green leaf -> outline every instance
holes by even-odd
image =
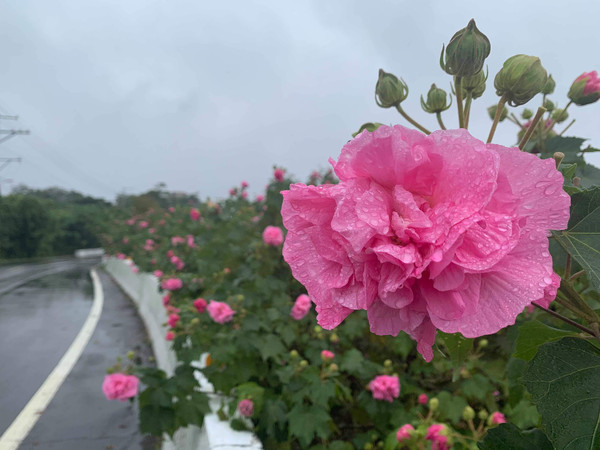
[[[352,348],[344,353],[342,356],[340,367],[342,371],[344,371],[354,375],[360,372],[364,359],[363,355],[359,350]]]
[[[444,344],[449,354],[453,369],[453,377],[452,381],[454,382],[459,379],[460,371],[464,364],[473,347],[473,339],[468,339],[457,333],[455,334],[440,334]]]
[[[486,377],[481,374],[475,374],[472,378],[465,380],[462,384],[462,390],[465,396],[469,398],[476,399],[482,401],[484,400],[488,393],[492,392],[494,389],[494,387],[489,381]]]
[[[600,443],[600,370],[600,350],[591,343],[579,338],[566,337],[558,341],[545,344],[540,347],[537,354],[529,364],[523,379],[525,386],[532,395],[532,399],[542,417],[542,427],[556,448],[563,449],[600,449]]]
[[[236,391],[237,397],[238,402],[244,399],[250,399],[253,401],[255,414],[261,411],[263,405],[264,389],[255,383],[253,382],[247,382],[236,387]]]
[[[461,420],[463,411],[468,404],[464,397],[454,396],[447,391],[442,391],[438,393],[437,397],[439,401],[439,410],[440,418],[449,420],[456,425]]]
[[[205,394],[198,392],[193,392],[189,398],[183,398],[174,404],[175,411],[178,423],[182,426],[186,426],[189,424],[193,424],[198,426],[202,426],[205,414],[209,413],[211,411],[209,405],[208,398]]]
[[[568,137],[556,136],[546,140],[546,150],[544,156],[549,155],[550,157],[556,152],[561,152],[565,154],[564,163],[577,163],[583,160],[580,154],[582,151],[581,146],[586,139],[574,137]]]
[[[514,425],[509,423],[503,423],[496,427],[488,430],[487,434],[483,440],[477,444],[480,450],[538,450],[553,450],[553,447],[548,439],[540,429],[535,429],[523,432]]]
[[[299,404],[294,407],[290,412],[288,417],[289,421],[289,432],[291,436],[297,437],[300,443],[303,448],[308,447],[316,434],[323,439],[327,439],[331,431],[329,425],[331,418],[325,409],[315,406],[310,406]]]
[[[175,430],[175,413],[173,409],[154,405],[149,405],[140,408],[139,416],[140,420],[140,431],[143,433],[148,433],[157,436],[162,436],[163,432],[172,436]]]
[[[572,195],[571,200],[571,215],[567,230],[560,232],[554,231],[553,235],[563,248],[586,270],[591,284],[596,290],[600,290],[600,186]]]
[[[259,351],[264,362],[269,358],[274,358],[281,355],[288,352],[287,351],[281,340],[277,335],[269,334],[261,338],[256,341],[256,347]]]
[[[525,323],[519,327],[519,332],[516,344],[516,350],[513,356],[520,359],[527,361],[531,360],[535,355],[539,346],[547,342],[552,342],[567,336],[577,336],[576,332],[557,329],[546,325],[536,320],[532,320]]]

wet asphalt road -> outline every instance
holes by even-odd
[[[0,418],[0,435],[4,432],[50,373],[68,348],[86,319],[92,305],[93,291],[88,271],[99,260],[70,260],[31,266],[0,267],[0,328],[3,337],[0,341]],[[101,389],[106,369],[114,364],[118,356],[124,357],[130,349],[145,361],[152,355],[144,328],[133,305],[105,273],[100,270],[99,274],[104,293],[104,306],[101,317],[89,343],[75,366],[21,446],[21,449],[55,449],[68,450],[91,449],[155,449],[155,440],[140,435],[138,430],[137,405],[124,402],[106,400]],[[13,286],[22,280],[30,280],[17,287]],[[45,273],[53,274],[31,279]]]

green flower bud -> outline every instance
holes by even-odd
[[[322,333],[323,330],[321,326],[316,325],[313,330],[314,330],[315,333],[318,334]]]
[[[497,104],[490,106],[487,110],[491,120],[494,120],[497,109]],[[508,109],[504,106],[502,111],[500,117],[499,121],[501,122],[506,119],[506,118],[508,114]]]
[[[191,324],[194,326],[198,325],[200,323],[200,319],[196,317],[191,320]]]
[[[490,54],[491,46],[488,38],[477,29],[475,22],[472,18],[467,26],[454,34],[445,50],[445,63],[444,60],[444,47],[440,59],[440,64],[443,70],[448,74],[462,77],[466,77],[475,75],[482,70],[485,59]]]
[[[336,363],[332,363],[329,367],[330,372],[337,372],[339,369],[338,365]]]
[[[394,75],[386,72],[381,69],[380,70],[375,92],[375,99],[378,106],[385,108],[396,107],[408,97],[408,88],[405,82]]]
[[[309,364],[307,360],[302,360],[300,363],[300,367],[304,367],[303,368],[308,366]]]
[[[480,348],[484,348],[488,346],[489,343],[487,339],[481,339],[478,343],[478,347]]]
[[[355,137],[361,133],[366,130],[367,131],[372,132],[376,130],[378,128],[383,125],[383,124],[376,122],[367,122],[369,123],[365,123],[360,127],[358,131],[352,134],[353,137]]]
[[[463,410],[462,417],[465,421],[473,420],[475,417],[475,412],[473,408],[467,405]]]
[[[366,450],[373,450],[373,448],[374,448],[372,443],[369,442],[365,444],[364,445],[363,449]]]
[[[495,77],[494,83],[497,95],[501,96],[505,96],[510,106],[519,106],[525,104],[541,91],[547,81],[548,76],[546,71],[543,67],[539,58],[532,56],[518,54],[506,60],[502,68]]]
[[[115,369],[113,368],[107,368],[106,371],[107,374],[111,374],[115,373]]]
[[[336,333],[332,333],[329,339],[331,343],[338,343],[340,339]]]
[[[532,118],[533,116],[533,111],[527,108],[522,111],[521,116],[523,119],[528,120]]]
[[[559,123],[561,123],[567,120],[569,116],[567,112],[563,109],[555,109],[552,113],[551,117],[554,122]]]
[[[547,111],[551,112],[554,110],[555,106],[553,102],[551,100],[547,99],[546,99],[543,104],[543,106]]]
[[[476,99],[482,96],[486,88],[486,83],[488,76],[488,72],[486,68],[486,72],[481,71],[473,76],[465,77],[461,80],[462,94],[465,98],[469,92],[471,95],[472,99]]]
[[[431,411],[435,411],[438,409],[439,405],[439,400],[435,397],[434,397],[429,400],[429,408]]]
[[[387,359],[383,362],[384,367],[388,368],[392,367],[393,364],[391,360]]]
[[[426,103],[421,95],[421,105],[424,111],[431,113],[440,113],[450,108],[452,102],[450,96],[450,101],[448,104],[447,98],[447,94],[444,90],[439,88],[433,83],[427,95],[427,99]]]
[[[295,359],[299,357],[299,355],[298,351],[294,349],[295,350],[291,350],[289,354],[290,356],[290,358]]]
[[[129,351],[126,356],[127,356],[127,359],[131,361],[132,360],[134,359],[135,355],[134,351]]]
[[[555,82],[551,75],[549,75],[547,80],[546,83],[542,89],[542,94],[547,95],[551,94],[554,92],[556,83]]]
[[[489,415],[487,411],[484,409],[483,409],[479,411],[477,415],[480,420],[485,420],[487,419]]]

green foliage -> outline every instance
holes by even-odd
[[[589,342],[578,338],[566,337],[556,342],[552,342],[542,345],[534,358],[529,364],[523,381],[542,417],[542,427],[556,448],[583,449],[597,449],[600,442],[600,397],[596,396],[600,389],[600,350]]]
[[[505,450],[509,449],[514,450],[553,450],[553,447],[541,430],[535,429],[528,431],[522,431],[512,424],[505,423],[489,430],[482,442],[478,443],[479,450]]]
[[[537,352],[539,346],[547,342],[552,342],[560,339],[566,336],[576,336],[576,332],[561,330],[548,326],[537,320],[532,320],[526,322],[519,327],[519,334],[516,343],[516,349],[514,357],[528,361],[532,359]]]

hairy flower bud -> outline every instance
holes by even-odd
[[[555,109],[552,113],[551,117],[553,121],[557,123],[561,123],[567,120],[569,116],[566,110],[562,109]]]
[[[542,89],[542,94],[547,95],[551,94],[554,92],[556,83],[555,82],[552,76],[553,75],[549,75],[547,80],[546,83]]]
[[[452,102],[450,97],[450,102],[447,101],[447,93],[443,89],[439,88],[433,83],[427,95],[427,101],[424,101],[423,96],[421,96],[421,105],[424,111],[431,113],[440,113],[450,108]]]
[[[532,56],[519,54],[511,57],[505,61],[502,68],[495,77],[494,83],[497,95],[501,96],[505,96],[510,106],[519,106],[525,104],[541,91],[547,81],[548,76],[546,71],[543,67],[539,58]]]
[[[487,411],[488,410],[483,409],[479,411],[477,415],[480,420],[485,420],[487,419],[489,415]]]
[[[463,410],[462,417],[465,421],[473,420],[475,417],[475,412],[473,408],[467,405]]]
[[[523,119],[528,120],[532,118],[533,116],[533,111],[527,108],[522,111],[521,116]]]
[[[600,97],[600,79],[596,71],[591,71],[593,72],[584,73],[577,78],[572,85],[568,93],[568,98],[574,103],[580,106],[596,102]]]
[[[473,76],[465,77],[461,80],[462,94],[465,98],[470,92],[472,99],[476,99],[482,96],[486,88],[486,83],[488,76],[488,72],[486,68],[486,72],[481,71]]]
[[[431,411],[435,411],[438,409],[439,405],[439,400],[435,397],[434,397],[429,400],[429,407]]]
[[[474,75],[481,71],[485,60],[490,53],[491,47],[489,40],[486,36],[477,29],[475,22],[472,18],[466,27],[455,33],[445,49],[445,63],[444,60],[444,47],[440,59],[440,64],[443,70],[448,74],[462,77],[466,77]]]
[[[554,110],[555,106],[554,102],[548,99],[546,99],[543,104],[543,106],[547,111],[551,112]]]
[[[487,110],[489,115],[492,120],[494,120],[498,105],[497,104],[490,106]],[[501,122],[506,119],[506,118],[508,114],[508,109],[504,106],[501,113],[499,121]]]
[[[385,108],[395,107],[405,100],[408,95],[408,88],[405,82],[394,75],[386,72],[380,69],[375,92],[375,99],[378,106]]]

